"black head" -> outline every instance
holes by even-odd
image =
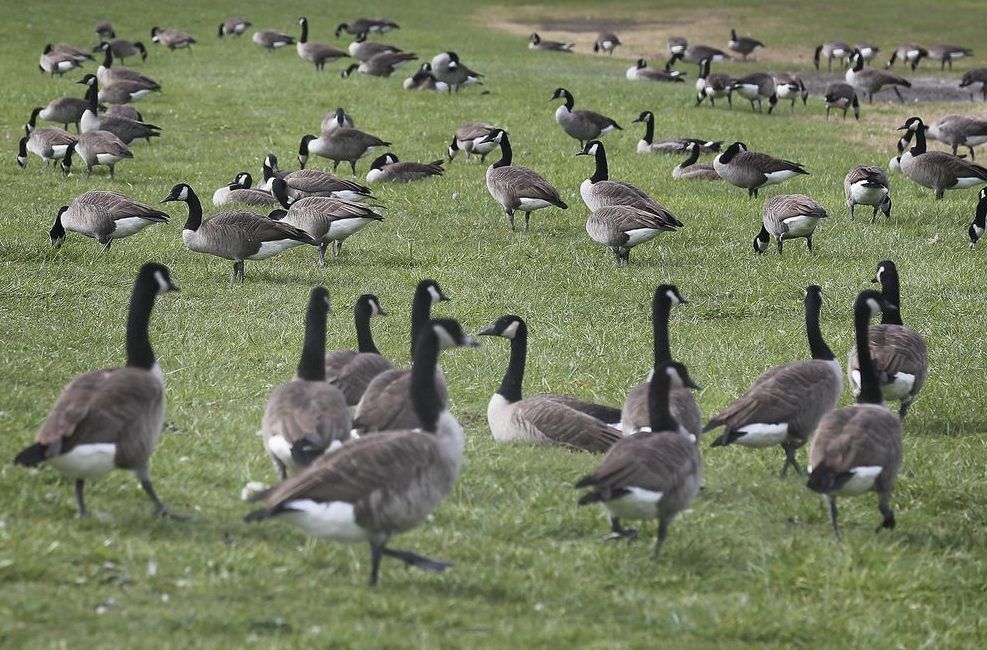
[[[93,86],[97,84],[97,77],[93,74],[87,74],[82,78],[77,83],[89,86]]]
[[[478,142],[481,143],[495,142],[500,143],[507,137],[507,133],[501,129],[494,128],[489,130],[487,134]]]
[[[569,101],[573,98],[570,92],[564,88],[561,87],[556,89],[550,99],[550,100],[563,99]]]
[[[274,177],[271,182],[271,193],[279,202],[283,208],[288,208],[294,201],[287,193],[287,182],[282,178]]]
[[[822,293],[822,288],[818,285],[809,285],[804,292],[804,302],[807,304],[812,304],[821,306],[823,302]]]
[[[914,116],[907,119],[903,125],[897,128],[897,130],[907,130],[911,132],[916,132],[920,130],[925,130],[926,126],[920,117]]]
[[[61,221],[61,218],[64,212],[68,210],[68,206],[62,206],[58,211],[53,225],[49,233],[52,246],[57,249],[64,243],[66,232]]]
[[[73,155],[76,148],[76,142],[72,142],[67,146],[65,155],[61,161],[60,166],[63,172],[68,175],[71,169]]]
[[[17,158],[17,163],[20,168],[25,168],[27,163],[27,151],[26,147],[29,137],[25,136],[20,139],[19,144],[19,152]]]
[[[540,36],[536,33],[532,33],[530,37],[530,43],[538,45],[541,41],[541,40]]]
[[[652,122],[654,119],[654,114],[650,111],[642,111],[637,119],[633,120],[634,124],[635,123],[645,122],[643,123]]]
[[[359,68],[359,64],[355,63],[342,70],[340,74],[341,78],[347,78],[355,71]],[[341,124],[338,126],[342,126]]]
[[[440,349],[446,349],[465,346],[470,347],[481,347],[481,343],[473,337],[464,333],[458,321],[451,319],[433,319],[428,323],[437,338]]]
[[[883,283],[887,281],[893,281],[898,279],[898,274],[895,263],[889,260],[886,260],[879,263],[876,269],[875,274],[872,280],[873,283]]]
[[[370,166],[370,169],[380,169],[388,165],[393,164],[399,161],[396,155],[391,152],[386,153],[374,159]]]
[[[685,365],[681,362],[674,361],[664,364],[660,370],[668,376],[670,387],[675,388],[690,388],[696,390],[701,390],[701,387],[692,380]]]
[[[363,31],[361,32],[355,36],[355,42],[360,43],[365,42],[369,34],[365,31]]]
[[[741,142],[734,142],[722,153],[720,154],[719,159],[722,163],[728,163],[740,152],[748,151],[747,145]]]
[[[307,22],[307,18],[303,16],[297,19],[297,24],[301,25],[305,25]]]
[[[299,164],[303,170],[304,168],[309,156],[308,146],[311,141],[316,139],[316,136],[312,135],[304,135],[300,141],[298,153]]]
[[[161,203],[179,201],[184,202],[188,201],[190,197],[194,195],[194,190],[185,182],[174,185],[169,194],[165,198],[161,200]]]
[[[575,155],[596,155],[598,151],[605,151],[603,144],[598,140],[592,140],[587,142],[583,149]]]
[[[264,166],[268,167],[273,171],[278,171],[278,160],[276,154],[270,153],[265,156],[264,162]]]
[[[980,201],[987,199],[987,187],[981,189],[978,196]]]
[[[144,284],[157,287],[157,293],[161,294],[174,291],[179,291],[180,288],[171,278],[169,269],[165,265],[153,262],[148,262],[141,267],[138,273],[137,284]]]
[[[347,30],[349,24],[341,23],[336,27],[335,32],[335,37],[339,38],[342,33]]]
[[[634,66],[638,69],[642,69],[646,68],[647,64],[647,63],[646,59],[642,58],[638,58]]]
[[[754,239],[753,243],[754,251],[758,254],[764,253],[770,242],[770,236],[766,228],[762,225],[761,229]]]
[[[425,279],[418,283],[416,290],[416,294],[427,293],[431,298],[431,304],[433,305],[441,301],[448,301],[450,300],[443,292],[438,283],[433,280]]]
[[[504,315],[499,318],[491,325],[478,332],[478,336],[496,336],[508,339],[514,339],[519,331],[526,330],[526,325],[524,321],[521,317],[514,315]]]
[[[386,316],[387,312],[383,309],[377,296],[373,294],[362,294],[357,301],[357,305],[369,311],[370,316]]]
[[[653,300],[653,304],[657,304],[661,301],[667,301],[670,306],[682,304],[688,304],[688,302],[679,292],[675,285],[667,284],[662,284],[657,287],[654,293]]]
[[[252,177],[250,173],[246,172],[239,172],[229,184],[231,188],[238,188],[249,189],[252,185]]]
[[[159,26],[155,26],[151,28],[150,35],[153,42],[158,42],[157,34],[163,30]]]

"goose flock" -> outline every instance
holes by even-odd
[[[894,528],[893,488],[903,462],[903,422],[931,376],[923,329],[903,323],[899,271],[893,260],[878,263],[874,279],[882,290],[861,289],[850,306],[855,343],[843,368],[819,325],[824,291],[817,285],[806,286],[803,305],[808,357],[766,369],[727,407],[703,422],[696,382],[670,349],[671,312],[689,303],[675,284],[660,284],[651,297],[653,364],[647,377],[631,378],[623,404],[599,404],[568,394],[523,395],[529,339],[536,354],[553,354],[532,339],[524,316],[493,314],[477,335],[509,340],[506,370],[487,407],[488,428],[496,442],[551,445],[602,456],[592,472],[563,478],[582,491],[572,505],[599,504],[608,513],[611,539],[636,537],[627,520],[655,521],[657,557],[673,520],[699,496],[703,481],[702,434],[723,429],[709,447],[783,448],[782,474],[803,472],[797,453],[808,446],[807,488],[826,497],[834,536],[840,537],[836,498],[876,492],[882,528]],[[158,193],[161,203],[184,203],[188,214],[179,236],[189,251],[232,261],[230,283],[245,282],[245,262],[269,259],[297,247],[312,246],[322,267],[358,232],[387,231],[373,190],[383,183],[440,182],[459,151],[481,163],[498,149],[500,157],[485,168],[485,188],[514,231],[519,212],[529,233],[532,212],[571,209],[565,198],[577,193],[588,211],[584,231],[622,267],[628,265],[632,249],[689,226],[658,200],[660,192],[611,177],[611,157],[618,173],[633,165],[637,154],[673,154],[686,158],[670,173],[673,180],[722,180],[758,200],[761,189],[811,176],[805,165],[754,149],[745,142],[658,135],[659,116],[649,110],[631,112],[646,130],[631,152],[603,140],[623,128],[615,118],[586,108],[596,101],[560,87],[538,101],[555,103],[554,122],[575,142],[565,153],[586,162],[587,176],[577,187],[560,190],[534,168],[515,164],[511,133],[497,119],[448,125],[452,139],[434,143],[440,159],[424,162],[400,160],[394,143],[357,127],[354,115],[341,106],[324,115],[319,134],[299,135],[296,170],[280,169],[277,154],[260,151],[261,177],[242,170],[211,194],[216,211],[206,215],[195,188],[180,179]],[[445,571],[452,563],[390,546],[392,538],[423,524],[453,489],[464,466],[465,434],[451,406],[440,352],[480,346],[455,318],[432,318],[433,307],[450,300],[436,281],[423,278],[414,289],[410,313],[410,368],[399,368],[376,347],[370,321],[386,313],[377,295],[361,294],[353,310],[357,348],[326,352],[331,308],[328,289],[316,285],[307,296],[299,362],[294,377],[272,389],[260,426],[261,445],[275,467],[275,485],[248,484],[242,497],[258,507],[244,516],[247,522],[289,523],[311,536],[370,546],[370,585],[377,583],[384,556],[428,572]],[[32,442],[13,459],[19,466],[47,465],[74,481],[78,515],[86,516],[85,484],[117,469],[132,471],[160,514],[181,519],[162,502],[151,483],[150,460],[164,422],[165,382],[149,337],[151,312],[160,297],[180,289],[167,266],[149,261],[136,272],[125,331],[126,365],[81,374],[65,386]],[[16,161],[26,169],[31,154],[68,174],[84,163],[89,178],[105,165],[110,181],[117,178],[116,164],[139,165],[143,155],[154,156],[153,140],[171,136],[128,105],[138,101],[151,103],[163,87],[150,76],[115,62],[148,54],[142,43],[118,40],[111,23],[99,23],[96,49],[45,44],[38,67],[53,78],[102,61],[96,72],[81,76],[85,96],[57,98],[40,107],[30,106]],[[927,125],[909,109],[893,134],[903,131],[893,167],[941,200],[946,190],[981,188],[967,235],[971,249],[984,234],[987,214],[987,169],[975,163],[975,148],[987,141],[987,120],[953,114]],[[672,36],[664,68],[650,68],[642,57],[625,75],[630,80],[682,82],[686,73],[672,69],[679,60],[699,66],[694,106],[739,95],[775,120],[778,100],[809,102],[805,82],[797,74],[759,72],[736,78],[710,68],[732,57],[725,51]],[[346,59],[339,73],[385,78],[419,56],[368,38],[400,28],[389,19],[359,19],[338,25],[334,37],[353,36],[348,48],[309,39],[329,22],[298,18],[298,37],[276,29],[258,29],[250,40],[270,52],[291,44],[313,75]],[[112,243],[148,228],[168,228],[172,215],[118,192],[92,189],[53,209],[50,243],[60,248],[70,232],[95,239],[109,255]],[[874,44],[827,41],[814,50],[816,66],[846,65],[845,82],[829,87],[824,106],[859,113],[861,96],[913,86],[907,78],[867,65],[879,52]],[[820,201],[804,194],[774,194],[759,204],[763,220],[752,244],[756,255],[803,238],[810,253],[820,220],[836,217]],[[402,87],[456,93],[495,82],[472,70],[450,49],[425,62]],[[858,205],[893,216],[889,173],[863,160],[844,177],[845,206],[851,220]],[[915,70],[923,57],[939,63],[941,71],[973,52],[960,46],[903,46],[892,55]],[[196,39],[185,31],[154,26],[151,41],[193,57]],[[770,45],[731,29],[726,48],[746,62]],[[315,168],[317,158],[348,164],[354,178],[361,159],[370,159],[364,179],[346,179]],[[575,45],[530,35],[531,57],[574,52]],[[253,24],[238,15],[218,23],[217,39],[241,38]],[[617,34],[602,32],[592,50],[610,57],[622,44]],[[856,403],[839,409],[846,376]],[[962,88],[987,79],[982,70],[964,74]],[[929,139],[944,143],[953,153],[928,150]],[[64,127],[38,126],[38,118]]]

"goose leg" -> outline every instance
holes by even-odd
[[[940,200],[943,198],[944,194],[944,189],[942,188],[936,188],[935,191],[935,200]]]
[[[526,233],[529,231],[530,214],[532,213],[528,212],[525,212],[525,227],[524,229]]]
[[[803,473],[796,460],[795,455],[795,449],[786,444],[782,444],[782,446],[786,456],[785,462],[783,464],[780,474],[780,478],[784,478],[786,475],[788,467],[791,466],[794,470],[796,474],[801,475]]]
[[[968,146],[969,151],[970,153],[970,157],[971,161],[975,161],[975,155],[974,150],[972,146]]]
[[[335,160],[333,166],[333,172],[336,172],[341,161],[339,160]]]
[[[369,581],[369,586],[376,586],[378,580],[380,563],[383,553],[383,545],[377,545],[371,542],[371,571]]]
[[[778,252],[780,256],[783,252],[783,243],[782,238],[779,236],[776,238],[778,251]]]
[[[454,565],[450,562],[428,558],[410,551],[392,549],[382,546],[380,550],[383,555],[401,560],[408,566],[414,566],[422,570],[430,572],[441,572]]]
[[[234,263],[230,276],[230,286],[232,287],[234,284],[237,273],[237,262],[234,262]]]
[[[730,110],[732,110],[732,92],[727,94],[728,104]]]
[[[826,110],[826,120],[828,121],[830,113],[831,107],[827,105]],[[845,118],[845,113],[844,115],[844,120]]]
[[[840,532],[839,534],[837,519],[838,515],[836,502],[836,498],[831,495],[828,496],[829,508],[829,514],[835,538],[839,541],[841,541]]]
[[[609,541],[621,539],[636,539],[638,532],[636,528],[626,527],[628,528],[623,527],[618,517],[610,517],[611,529],[611,533],[604,537],[604,541]]]
[[[325,257],[327,244],[325,241],[321,241],[318,246],[318,254],[319,252],[318,265],[323,268],[326,266]]]
[[[754,187],[752,188],[748,188],[749,198],[757,198],[758,192],[758,188]]]
[[[909,396],[902,400],[899,409],[899,418],[903,421],[911,404],[914,400],[914,396]]]
[[[515,215],[513,209],[506,212],[509,220],[511,231],[516,231],[515,222]]]
[[[883,490],[879,495],[879,500],[878,507],[883,516],[882,524],[876,528],[875,532],[879,532],[883,529],[894,530],[896,523],[894,513],[889,504],[890,494],[888,490]]]
[[[350,161],[352,174],[355,176],[357,175],[356,170],[356,162],[357,161],[354,160]]]
[[[806,237],[808,250],[811,252],[813,251],[812,240],[812,236],[811,234]]]
[[[104,245],[102,251],[104,253],[108,252],[110,250],[112,243],[113,239],[108,239]]]
[[[660,554],[661,548],[667,535],[668,525],[668,520],[662,517],[659,521],[656,541],[653,552],[653,560],[657,560]]]
[[[952,147],[952,155],[956,156],[958,151],[958,146],[957,144],[953,144]]]
[[[855,207],[856,203],[854,201],[850,200],[848,203],[849,211],[849,217],[850,221],[853,221],[855,217]]]
[[[615,247],[611,249],[615,257],[615,262],[617,267],[620,267],[621,263],[621,259],[619,249]]]
[[[898,98],[900,103],[904,104],[904,99],[900,92],[896,86],[892,86],[895,93]]]
[[[75,483],[75,493],[77,504],[79,518],[86,518],[88,515],[84,501],[84,479],[77,479]]]
[[[154,490],[149,476],[146,470],[141,470],[136,472],[141,486],[154,503],[156,508],[156,514],[169,518],[179,520],[188,520],[189,516],[181,515],[171,512],[163,502],[159,498]]]
[[[115,180],[115,165],[109,165],[110,177],[111,181]]]

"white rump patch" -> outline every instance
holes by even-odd
[[[652,491],[637,487],[628,487],[629,493],[605,503],[605,506],[612,516],[624,519],[648,519],[657,517],[659,504],[663,496],[663,492]]]
[[[332,192],[332,197],[343,200],[357,203],[368,200],[369,196],[363,193],[351,190],[342,190],[340,191]],[[368,181],[369,179],[369,171],[368,173]]]
[[[788,424],[784,423],[769,424],[765,423],[752,423],[742,427],[738,432],[743,434],[734,441],[737,444],[749,447],[760,448],[768,447],[780,444],[787,438]]]
[[[242,501],[249,502],[258,494],[268,489],[268,486],[258,481],[249,481],[241,490],[240,497]]]
[[[914,385],[916,375],[902,372],[894,374],[892,382],[881,386],[881,391],[885,399],[900,401],[909,395]]]
[[[526,212],[548,207],[552,206],[553,204],[542,199],[529,198],[525,197],[519,199],[520,206],[518,209]]]
[[[121,160],[121,156],[119,156],[107,153],[98,153],[96,156],[96,160],[97,164],[108,165],[116,162]]]
[[[789,170],[782,170],[764,174],[767,179],[765,185],[777,184],[794,177],[794,176],[798,175],[797,172]]]
[[[787,238],[805,237],[812,234],[820,218],[809,215],[799,215],[782,220],[788,228]]]
[[[282,435],[273,436],[267,441],[266,445],[268,452],[283,464],[290,472],[296,468],[295,462],[291,454],[291,445]]]
[[[111,443],[90,444],[78,445],[68,452],[57,456],[49,460],[49,464],[65,476],[76,479],[95,479],[103,476],[115,467],[114,461],[116,450],[116,445]]]
[[[973,176],[975,177],[964,177],[958,178],[956,183],[951,189],[963,189],[983,185],[985,181],[979,177]]]
[[[323,503],[308,499],[300,499],[286,502],[283,507],[285,511],[283,518],[301,529],[305,534],[315,537],[322,537],[348,543],[362,542],[368,539],[367,532],[356,523],[354,504],[338,501]]]
[[[123,238],[138,232],[149,225],[153,222],[140,217],[127,217],[115,220],[115,228],[110,237],[114,239]]]
[[[843,496],[855,496],[870,491],[873,487],[876,479],[883,469],[883,466],[860,466],[851,468],[850,472],[852,476],[839,490],[833,492],[834,495]]]
[[[244,259],[255,260],[260,260],[269,258],[280,253],[285,250],[302,244],[302,242],[290,239],[281,239],[283,240],[267,241],[262,243],[258,252]]]
[[[629,247],[633,247],[651,240],[655,238],[661,231],[653,228],[638,228],[625,232],[629,239],[625,246]]]

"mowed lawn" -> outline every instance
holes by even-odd
[[[978,2],[770,3],[561,2],[511,6],[463,2],[239,2],[227,10],[184,0],[172,3],[10,3],[0,49],[5,71],[0,104],[0,335],[0,647],[670,647],[980,647],[987,636],[987,542],[984,251],[968,249],[966,231],[976,205],[976,190],[950,192],[942,202],[899,175],[892,178],[895,217],[871,223],[865,208],[850,223],[843,205],[842,177],[856,163],[887,165],[904,119],[964,112],[986,117],[985,104],[864,104],[861,122],[824,119],[822,98],[772,116],[752,114],[745,102],[693,109],[695,65],[684,85],[629,83],[623,73],[637,56],[662,54],[669,34],[725,48],[730,26],[767,42],[769,63],[724,64],[723,71],[811,71],[812,48],[826,39],[876,40],[884,58],[901,42],[955,42],[975,49],[947,78],[987,62]],[[294,375],[308,290],[320,282],[330,290],[329,348],[354,347],[352,307],[359,293],[375,292],[391,315],[372,323],[383,354],[407,364],[409,300],[419,278],[434,277],[453,300],[435,309],[475,332],[506,312],[522,315],[531,329],[525,393],[560,392],[618,405],[651,366],[650,296],[657,283],[673,282],[691,302],[672,313],[672,349],[704,388],[698,398],[706,418],[722,408],[767,367],[807,356],[801,299],[806,284],[824,287],[823,335],[842,358],[853,342],[850,305],[882,259],[895,259],[902,275],[902,316],[929,341],[930,377],[904,425],[905,462],[892,500],[899,526],[875,535],[879,517],[873,495],[841,501],[842,544],[834,541],[825,510],[799,477],[778,478],[782,451],[703,447],[706,488],[674,524],[659,562],[651,561],[652,524],[635,543],[603,543],[607,522],[598,508],[577,508],[572,484],[600,460],[566,450],[494,444],[484,413],[507,362],[508,342],[496,339],[442,356],[454,412],[467,430],[466,464],[457,488],[426,523],[393,544],[454,562],[454,570],[432,576],[386,561],[378,589],[367,588],[368,549],[313,541],[276,522],[247,526],[239,490],[248,481],[276,478],[256,434],[270,390]],[[483,184],[485,166],[457,158],[440,180],[375,189],[387,218],[347,241],[342,257],[320,270],[310,249],[247,265],[245,285],[229,287],[230,262],[187,252],[180,237],[186,206],[170,203],[171,222],[115,244],[109,253],[73,232],[56,252],[47,235],[58,208],[89,189],[114,189],[155,204],[180,180],[193,185],[211,214],[211,193],[243,169],[259,177],[262,157],[272,151],[293,169],[299,140],[337,106],[345,106],[360,127],[389,141],[402,160],[437,160],[459,123],[481,119],[509,129],[517,163],[536,168],[558,187],[571,209],[535,212],[530,233],[513,233]],[[88,487],[88,504],[100,517],[76,520],[72,483],[51,470],[29,471],[10,462],[31,439],[65,382],[81,372],[121,363],[126,308],[135,272],[148,259],[167,263],[182,291],[159,300],[150,333],[167,380],[169,434],[163,435],[153,461],[154,486],[172,509],[192,515],[187,523],[159,519],[131,476],[118,472]],[[120,36],[145,41],[148,62],[126,61],[162,82],[165,91],[136,105],[165,135],[117,166],[117,176],[47,173],[35,156],[21,172],[13,159],[29,110],[61,95],[83,96],[76,72],[54,80],[36,70],[45,42],[93,43],[92,24],[112,18]],[[487,83],[450,96],[402,91],[410,66],[388,79],[340,76],[337,62],[319,74],[290,49],[269,54],[243,38],[217,40],[216,25],[236,11],[255,24],[297,33],[296,18],[307,15],[314,40],[332,42],[335,25],[361,15],[387,15],[402,27],[380,38],[426,58],[450,48]],[[561,85],[573,92],[577,106],[604,112],[625,128],[607,137],[611,175],[647,190],[686,223],[682,230],[634,250],[629,268],[615,269],[610,253],[588,240],[578,186],[593,164],[555,124],[549,95]],[[757,201],[731,185],[671,181],[675,158],[635,154],[641,130],[631,121],[644,109],[656,112],[658,134],[747,142],[751,148],[803,163],[812,175],[764,190]],[[751,249],[765,197],[790,192],[807,193],[829,209],[810,255],[800,240],[758,258]],[[583,34],[578,55],[528,52],[527,31],[557,36],[545,25]],[[610,23],[639,43],[612,58],[588,54],[595,26]],[[185,29],[200,41],[191,51],[168,52],[149,41],[153,25]],[[937,67],[925,62],[917,76],[939,77]]]

